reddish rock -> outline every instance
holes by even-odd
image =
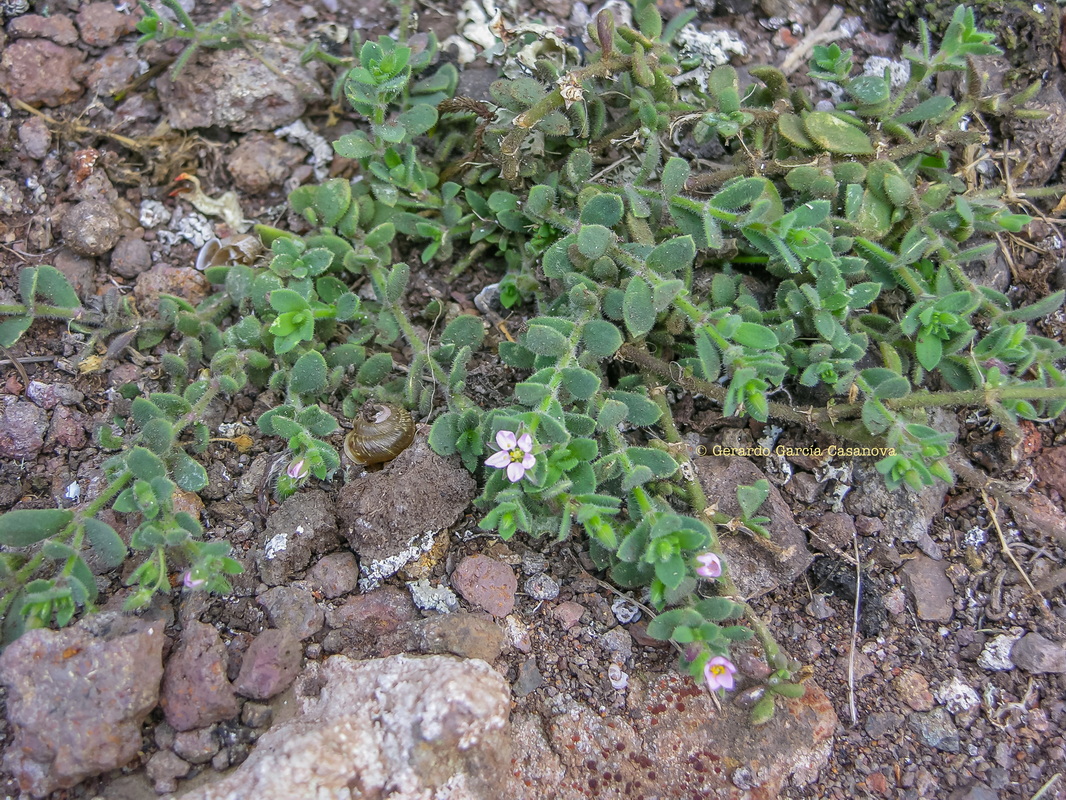
[[[42,797],[58,789],[71,787],[88,777],[121,767],[136,757],[141,745],[141,725],[158,701],[162,671],[163,623],[107,613],[92,616],[65,630],[31,629],[0,654],[0,680],[7,689],[6,714],[12,739],[4,755],[3,768],[14,776],[25,796]]]
[[[205,727],[215,722],[234,718],[239,712],[239,706],[232,686],[226,677],[227,652],[216,630],[210,625],[196,621],[190,621],[183,630],[180,644],[166,665],[160,702],[168,722],[176,731],[184,731]]]
[[[114,46],[98,57],[93,59],[76,72],[75,76],[96,94],[105,95],[113,94],[129,83],[139,72],[138,60],[131,56],[123,46]]]
[[[1066,446],[1047,448],[1036,458],[1034,462],[1037,478],[1059,492],[1060,496],[1066,499]]]
[[[351,650],[361,655],[372,656],[394,655],[404,650],[410,641],[401,627],[417,618],[418,612],[408,591],[389,586],[374,590],[365,594],[351,597],[341,605],[327,613],[327,624],[335,630],[330,634],[339,640],[337,649]]]
[[[916,711],[930,711],[934,706],[934,701],[927,679],[915,670],[905,669],[892,682],[893,688],[906,705]]]
[[[138,275],[134,290],[134,295],[139,307],[143,309],[154,308],[158,302],[159,295],[163,293],[179,296],[195,306],[207,296],[211,286],[203,274],[191,267],[175,267],[159,264]]]
[[[26,14],[12,19],[8,26],[8,32],[15,38],[37,38],[46,39],[60,45],[74,45],[78,40],[78,33],[73,23],[69,17],[58,14],[46,17],[38,14]]]
[[[260,133],[252,133],[241,141],[230,157],[227,166],[238,188],[252,194],[262,193],[274,186],[280,186],[291,172],[292,168],[307,156],[307,152],[301,148],[279,139],[272,134]]]
[[[52,265],[63,274],[79,296],[83,298],[91,296],[95,278],[95,260],[78,254],[68,247],[64,247],[53,256]]]
[[[325,598],[332,599],[348,594],[355,590],[358,584],[359,570],[357,560],[352,552],[340,551],[323,557],[311,567],[307,574],[307,582],[314,590],[322,593]]]
[[[0,457],[17,460],[35,458],[44,446],[44,437],[48,424],[45,413],[32,403],[16,400],[12,397],[4,397],[0,406]]]
[[[131,236],[120,240],[112,251],[110,264],[112,271],[125,278],[135,278],[140,274],[151,267],[151,252],[147,244],[142,238]]]
[[[511,567],[486,556],[477,555],[466,557],[460,562],[451,577],[452,587],[469,602],[484,609],[497,618],[506,617],[514,609],[517,579]]]
[[[302,652],[299,639],[288,629],[266,629],[257,636],[244,656],[240,673],[235,684],[237,692],[243,696],[258,700],[268,699],[285,690],[295,679],[300,669]]]
[[[74,69],[85,60],[85,53],[70,47],[64,47],[43,39],[21,39],[9,44],[0,58],[0,90],[31,105],[60,106],[77,100],[83,93],[83,88],[73,77]]]
[[[83,421],[83,415],[65,406],[57,406],[53,413],[50,434],[58,444],[73,450],[83,449],[88,444],[88,438]]]
[[[276,586],[259,596],[257,600],[264,608],[274,627],[287,629],[301,641],[314,635],[321,629],[324,622],[324,613],[310,591],[302,586]]]
[[[553,618],[557,620],[564,630],[568,630],[578,623],[585,610],[584,606],[578,603],[571,601],[565,601],[552,608],[550,613]]]
[[[111,2],[95,2],[81,7],[77,14],[76,19],[82,40],[87,44],[97,47],[105,47],[115,44],[121,36],[135,30],[136,18],[132,15],[120,13]]]

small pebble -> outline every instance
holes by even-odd
[[[627,624],[639,620],[642,615],[641,611],[637,605],[632,601],[626,598],[618,598],[611,604],[611,611],[620,624]]]
[[[558,582],[548,574],[542,572],[527,579],[524,585],[524,589],[527,595],[536,600],[545,601],[554,599],[559,595],[560,587]]]
[[[115,209],[108,203],[98,200],[87,200],[76,205],[64,216],[61,228],[64,240],[69,247],[78,254],[86,256],[100,256],[114,248],[121,236],[121,222]]]

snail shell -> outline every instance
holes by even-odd
[[[354,420],[352,429],[346,436],[344,442],[344,452],[353,463],[360,465],[368,465],[384,463],[394,458],[412,443],[414,436],[414,422],[406,409],[394,405],[368,402]]]

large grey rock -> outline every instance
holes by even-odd
[[[295,798],[388,798],[392,800],[497,800],[508,795],[503,791],[510,771],[509,720],[510,691],[504,679],[484,662],[436,656],[417,658],[401,655],[378,660],[356,661],[337,655],[326,660],[320,670],[310,669],[297,684],[297,694],[322,686],[317,696],[302,696],[299,715],[263,734],[250,758],[228,777],[184,796],[183,800],[291,800]]]
[[[723,555],[733,580],[744,598],[758,597],[784,583],[790,583],[799,577],[811,563],[812,556],[807,547],[806,538],[794,520],[788,505],[777,488],[771,484],[769,497],[758,513],[770,518],[769,529],[773,548],[743,533],[721,537]],[[717,502],[719,511],[736,516],[741,514],[736,494],[736,486],[753,484],[766,476],[747,458],[706,456],[693,460],[700,483],[711,502]]]
[[[122,766],[136,757],[141,745],[141,724],[157,703],[162,673],[163,623],[156,621],[133,619],[114,612],[88,618],[62,631],[30,630],[0,654],[0,680],[7,689],[7,718],[15,735],[4,756],[4,769],[13,775],[27,796],[42,797],[58,789],[71,787],[85,779]]]
[[[225,50],[202,50],[185,68],[175,81],[168,75],[160,76],[157,86],[159,98],[166,112],[169,125],[178,130],[218,126],[240,132],[274,129],[294,121],[302,115],[308,100],[321,99],[324,95],[307,66],[300,65],[300,52],[278,44],[264,43],[256,46],[259,58],[244,48]],[[276,7],[254,25],[260,32],[291,40],[294,35],[288,9]],[[283,80],[267,65],[267,61],[290,79]]]

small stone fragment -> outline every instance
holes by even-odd
[[[111,2],[97,2],[82,6],[75,17],[84,42],[95,47],[107,47],[116,43],[121,36],[134,30],[136,19],[132,15],[120,13]]]
[[[151,252],[146,242],[141,237],[129,236],[119,240],[111,254],[110,267],[115,273],[127,279],[132,279],[151,267]]]
[[[517,679],[512,686],[512,693],[517,697],[524,697],[542,686],[544,682],[543,677],[538,668],[536,662],[536,658],[531,656],[523,661],[519,667]]]
[[[506,642],[505,635],[499,626],[482,614],[456,613],[424,619],[416,625],[420,652],[436,654],[453,654],[465,658],[476,658],[491,663],[502,653]]]
[[[269,587],[287,583],[295,573],[307,567],[314,556],[334,551],[341,542],[331,503],[325,492],[314,490],[299,493],[285,500],[269,518],[255,557],[261,578]]]
[[[202,764],[211,760],[220,748],[220,743],[216,733],[217,727],[213,725],[205,728],[175,733],[172,747],[175,753],[183,759],[193,764]]]
[[[325,620],[324,612],[310,591],[302,586],[276,586],[258,597],[257,602],[264,607],[274,627],[288,629],[301,641],[315,635],[322,627]]]
[[[113,206],[107,202],[95,200],[88,200],[79,203],[64,216],[61,228],[64,240],[70,248],[80,255],[95,257],[108,252],[117,244],[122,232],[121,221]]]
[[[334,599],[353,592],[357,588],[359,572],[357,560],[353,552],[340,551],[322,556],[309,570],[305,580],[313,590],[321,592],[326,599]]]
[[[1011,659],[1012,648],[1019,637],[1003,634],[993,638],[986,643],[977,661],[979,667],[991,671],[1007,671],[1015,668],[1015,664]]]
[[[428,579],[423,578],[407,584],[413,601],[421,610],[432,610],[442,614],[446,614],[456,611],[459,607],[458,598],[453,591],[445,586],[433,586]]]
[[[453,587],[469,602],[484,609],[496,617],[504,617],[513,611],[517,586],[517,580],[511,567],[484,555],[466,556],[458,565],[451,577]]]
[[[11,20],[8,26],[8,31],[13,37],[22,38],[36,38],[47,39],[59,45],[74,45],[78,39],[78,33],[70,18],[61,14],[54,14],[50,16],[45,16],[37,14],[26,14]]]
[[[934,703],[932,694],[929,690],[928,681],[919,673],[913,670],[905,669],[893,680],[893,687],[903,702],[916,711],[930,711],[933,707]]]
[[[929,712],[911,714],[908,719],[909,725],[918,735],[925,744],[943,751],[953,753],[960,752],[961,744],[959,732],[947,711],[942,708],[937,708]]]
[[[285,690],[295,679],[300,669],[302,654],[299,640],[289,629],[266,629],[257,636],[244,656],[240,672],[235,684],[236,691],[243,696],[259,700],[266,700]]]
[[[1014,644],[1010,655],[1011,659],[1016,666],[1030,673],[1039,674],[1049,673],[1056,674],[1066,673],[1066,646],[1047,639],[1037,632],[1027,634]]]
[[[283,183],[295,165],[308,155],[302,148],[281,140],[271,133],[253,133],[243,138],[230,157],[227,166],[238,188],[250,194],[258,194]]]
[[[141,746],[141,725],[158,701],[162,673],[163,622],[127,617],[118,613],[97,614],[61,631],[39,629],[27,631],[0,654],[0,680],[7,689],[6,714],[8,733],[12,737],[4,755],[3,768],[15,778],[26,796],[42,797],[56,790],[73,786],[84,779],[123,766],[134,758]]]
[[[873,712],[865,720],[864,727],[867,734],[872,739],[877,739],[881,737],[895,732],[903,722],[904,718],[902,715],[891,712]]]
[[[980,704],[980,697],[974,688],[965,683],[959,677],[955,677],[950,681],[941,685],[935,690],[934,695],[939,702],[946,707],[948,711],[954,715],[963,714],[977,708]]]
[[[44,446],[44,437],[49,425],[45,413],[31,402],[17,401],[14,397],[6,396],[0,399],[2,405],[0,412],[0,457],[13,460],[34,459]]]
[[[946,564],[923,555],[919,555],[906,563],[903,569],[904,580],[914,600],[918,617],[925,621],[948,622],[953,616],[954,589],[946,574]]]
[[[568,630],[578,623],[585,611],[584,606],[573,601],[565,601],[552,608],[551,612],[551,616],[557,620],[564,630]]]
[[[173,793],[177,787],[177,778],[186,776],[191,768],[190,764],[171,751],[159,751],[150,758],[146,766],[146,770],[149,778],[152,782],[156,792],[160,794],[166,794]]]
[[[552,577],[548,574],[543,572],[532,576],[525,581],[524,586],[525,593],[533,599],[539,601],[553,600],[558,596],[560,589],[559,583]]]
[[[134,288],[134,296],[141,308],[154,307],[162,293],[171,294],[182,298],[195,305],[201,302],[207,295],[211,285],[203,275],[192,267],[174,267],[163,264],[157,264],[138,275]]]
[[[246,702],[242,710],[241,720],[243,724],[251,728],[263,728],[267,727],[271,724],[273,717],[273,710],[271,706],[264,703]]]
[[[19,139],[27,155],[34,159],[43,159],[49,152],[51,145],[51,134],[46,123],[38,117],[32,116],[20,125],[18,132]]]

